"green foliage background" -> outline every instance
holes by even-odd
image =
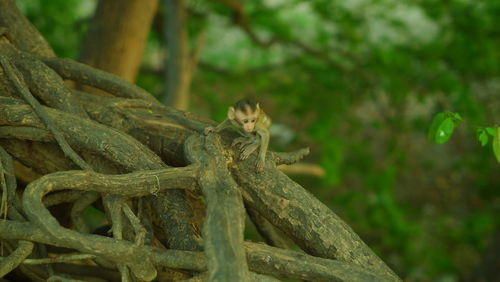
[[[489,147],[482,147],[475,139],[476,126],[498,126],[500,121],[500,1],[451,0],[447,1],[429,0],[410,1],[388,0],[337,1],[333,0],[264,0],[246,1],[244,10],[251,28],[263,42],[271,40],[275,43],[265,47],[254,42],[235,22],[232,11],[218,1],[189,1],[189,32],[192,44],[201,31],[206,32],[206,39],[192,86],[191,111],[222,121],[228,105],[245,95],[260,101],[277,125],[272,146],[274,150],[291,150],[304,146],[312,146],[312,154],[305,161],[320,164],[327,173],[323,179],[304,176],[295,178],[335,211],[394,269],[408,281],[452,281],[465,280],[488,272],[488,253],[495,252],[493,241],[500,236],[498,219],[499,209],[500,168]],[[77,58],[80,44],[96,3],[92,1],[62,0],[45,1],[19,0],[17,4],[48,40],[59,56]],[[152,30],[146,50],[143,69],[137,83],[159,97],[164,89],[162,73],[164,45],[158,31]],[[468,126],[457,128],[454,136],[447,145],[432,144],[425,138],[433,116],[444,110],[459,112]]]

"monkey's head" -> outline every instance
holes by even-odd
[[[237,122],[245,132],[252,133],[255,129],[255,125],[259,117],[260,111],[259,104],[252,101],[248,99],[242,99],[237,102],[231,107],[229,108],[228,113],[228,117],[229,119]]]

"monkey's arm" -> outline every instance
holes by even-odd
[[[260,149],[258,159],[256,163],[256,171],[258,172],[262,171],[263,167],[264,167],[266,154],[268,147],[270,135],[269,130],[266,128],[258,128],[257,130],[257,134],[261,137],[260,144]]]
[[[228,127],[230,127],[232,124],[231,120],[230,120],[226,118],[225,120],[215,127],[206,127],[204,130],[204,134],[207,135],[210,133],[215,132],[217,133]]]
[[[247,141],[243,144],[240,147],[240,160],[243,160],[248,158],[260,145],[260,139],[259,141],[260,135],[259,137],[255,137],[247,138]]]
[[[243,151],[245,147],[253,143],[258,142],[258,138],[250,134],[245,134],[241,137],[235,138],[233,141],[231,146],[233,147],[237,147],[240,151]]]

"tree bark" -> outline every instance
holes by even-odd
[[[167,55],[165,63],[166,81],[166,90],[163,99],[164,104],[179,109],[187,110],[189,100],[189,87],[191,78],[190,57],[188,43],[187,24],[187,16],[185,0],[164,0],[166,10],[165,35],[167,50]]]
[[[0,0],[0,28],[5,28],[4,32],[5,32],[9,39],[17,49],[41,56],[52,57],[56,55],[47,42],[34,26],[22,14],[15,5],[15,1],[11,0]],[[0,35],[3,33],[0,30]]]
[[[136,79],[138,70],[142,61],[143,52],[150,27],[158,6],[158,0],[123,0],[119,1],[109,0],[100,0],[94,16],[82,46],[80,57],[80,61],[86,64],[94,67],[117,75],[133,83]]]

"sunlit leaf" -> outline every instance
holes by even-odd
[[[495,129],[492,127],[488,127],[485,129],[487,133],[493,137],[495,136]]]
[[[432,121],[431,125],[429,129],[428,135],[428,139],[432,141],[435,141],[435,137],[438,129],[444,120],[445,120],[446,116],[444,112],[438,113],[440,114],[435,115]]]
[[[436,143],[441,144],[447,142],[450,138],[453,132],[455,127],[455,122],[454,124],[453,118],[448,117],[443,120],[443,121],[439,126],[436,132],[436,134],[434,140]]]
[[[481,146],[485,146],[488,142],[488,133],[487,135],[486,130],[482,129],[481,129],[478,135],[478,139],[481,145]]]
[[[495,133],[492,144],[493,148],[493,151],[496,158],[499,163],[500,163],[500,127],[496,127]]]

